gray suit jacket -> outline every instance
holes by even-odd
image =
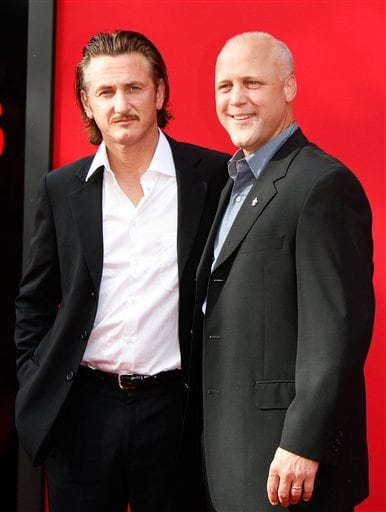
[[[201,330],[200,307],[206,295],[207,301],[203,330],[203,360],[204,446],[209,492],[216,512],[260,512],[278,510],[267,501],[266,484],[270,463],[278,446],[302,456],[320,461],[314,496],[309,504],[301,503],[299,510],[340,512],[363,500],[368,495],[368,469],[366,435],[365,392],[363,368],[372,333],[374,310],[371,217],[370,207],[360,183],[344,165],[307,141],[299,129],[269,162],[247,197],[234,223],[210,275],[214,237],[233,183],[225,187],[214,223],[197,275],[197,335]]]

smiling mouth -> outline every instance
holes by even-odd
[[[231,118],[237,121],[240,121],[247,120],[253,117],[253,115],[251,114],[245,114],[243,115],[230,115]]]

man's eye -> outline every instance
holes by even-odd
[[[229,91],[232,87],[232,85],[230,84],[221,84],[220,86],[219,84],[218,90],[222,92],[224,92]]]
[[[261,86],[261,83],[257,81],[253,80],[250,80],[246,82],[246,86],[253,89],[257,88]]]

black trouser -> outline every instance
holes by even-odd
[[[126,512],[129,503],[132,512],[169,512],[173,490],[172,474],[181,423],[185,392],[181,380],[157,384],[137,390],[123,391],[111,383],[97,381],[79,374],[71,392],[65,412],[60,421],[53,451],[46,463],[50,512]]]

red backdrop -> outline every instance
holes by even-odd
[[[88,143],[74,99],[73,82],[75,67],[85,43],[93,33],[121,28],[141,31],[158,46],[168,65],[171,89],[171,104],[175,117],[167,131],[175,138],[231,152],[235,150],[217,120],[214,107],[213,80],[214,61],[219,50],[228,37],[241,31],[264,30],[287,42],[295,57],[299,91],[295,105],[296,118],[307,137],[346,163],[363,183],[372,206],[374,218],[373,229],[375,248],[375,283],[377,306],[374,336],[366,367],[368,403],[368,426],[370,461],[371,495],[357,510],[363,512],[386,512],[386,502],[384,481],[386,456],[385,431],[385,294],[386,287],[385,186],[385,33],[385,0],[354,1],[342,0],[235,0],[231,1],[213,0],[104,1],[100,0],[57,0],[57,12],[53,166],[61,165],[95,151]]]

